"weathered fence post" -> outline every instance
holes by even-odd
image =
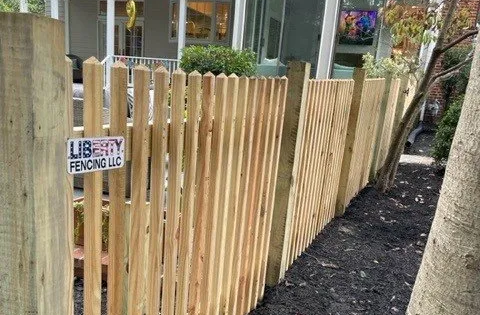
[[[385,77],[385,87],[380,106],[378,120],[377,119],[376,135],[374,140],[374,145],[372,158],[372,162],[369,176],[370,180],[374,180],[379,167],[379,155],[381,147],[382,139],[384,131],[387,109],[392,83],[393,76],[390,74]]]
[[[71,314],[73,266],[73,232],[67,229],[72,226],[67,194],[66,157],[65,141],[68,134],[66,94],[64,32],[64,24],[56,20],[29,14],[0,13],[0,205],[0,314]]]
[[[266,281],[267,285],[275,285],[283,277],[287,267],[286,264],[290,232],[290,226],[292,219],[293,198],[292,196],[295,192],[295,182],[298,170],[298,159],[294,158],[299,155],[303,134],[308,83],[310,76],[311,64],[303,62],[289,62],[287,74],[289,82],[281,143],[277,180],[277,184],[275,190],[275,200],[273,218],[270,236],[270,244],[268,256],[267,272]]]
[[[355,142],[357,123],[359,117],[360,107],[362,100],[362,94],[364,85],[366,78],[366,71],[363,69],[356,68],[354,72],[354,76],[353,78],[355,82],[351,107],[348,120],[347,131],[344,153],[343,154],[342,167],[337,197],[336,208],[336,216],[340,216],[343,215],[346,207],[346,201],[348,186],[350,172],[352,160],[353,147]]]

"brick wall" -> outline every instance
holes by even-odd
[[[437,122],[442,115],[445,107],[445,102],[442,89],[441,83],[437,82],[431,89],[427,100],[427,104],[432,103],[438,100],[440,104],[440,110],[437,117],[432,117],[432,114],[427,110],[425,114],[425,120],[429,122]],[[478,15],[480,8],[480,0],[460,0],[459,3],[461,8],[467,8],[470,13],[470,20],[473,26],[477,21]],[[443,70],[442,65],[443,58],[440,58],[435,67],[435,72],[439,72]],[[471,42],[471,40],[468,40],[464,43],[466,44]]]

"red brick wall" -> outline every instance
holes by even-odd
[[[431,122],[437,122],[442,115],[445,107],[445,102],[442,89],[441,83],[437,82],[431,89],[427,102],[428,103],[432,103],[437,99],[440,103],[440,111],[437,117],[431,117],[430,113],[426,110],[425,120]],[[480,8],[480,0],[460,0],[459,3],[461,8],[467,8],[470,13],[470,20],[473,26],[477,21],[478,15]],[[435,67],[435,72],[442,71],[442,62],[443,58],[440,58]],[[466,43],[472,42],[469,39]]]

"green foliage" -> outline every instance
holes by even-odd
[[[444,22],[440,14],[443,6],[433,0],[426,9],[420,6],[413,6],[405,5],[405,1],[389,0],[386,5],[382,15],[385,25],[391,28],[392,37],[395,45],[406,41],[417,45],[430,43],[436,41],[437,37],[435,33],[443,27]],[[457,9],[454,13],[454,17],[452,23],[447,31],[447,40],[456,37],[465,29],[472,27],[470,20],[470,12],[466,9]]]
[[[462,107],[464,100],[464,96],[462,95],[454,100],[448,108],[441,121],[438,126],[437,132],[434,141],[433,149],[432,154],[437,163],[444,163],[448,158],[453,139],[457,126],[460,116]]]
[[[208,45],[210,46],[192,46],[186,47],[183,51],[182,57],[180,61],[180,66],[185,72],[189,73],[195,70],[203,74],[204,74],[210,71],[215,75],[222,73],[229,75],[234,73],[239,76],[251,76],[256,74],[256,58],[255,53],[250,50],[245,50],[241,51],[235,50],[229,47]]]
[[[19,0],[0,0],[0,12],[19,12]],[[28,0],[28,8],[30,13],[45,14],[45,0]]]
[[[412,58],[408,58],[397,55],[395,55],[391,58],[384,58],[376,60],[374,56],[367,52],[362,58],[364,63],[363,67],[367,72],[367,76],[371,78],[382,78],[387,76],[385,75],[391,74],[394,78],[398,78],[403,76],[407,76],[416,70],[412,69],[412,65],[417,65],[417,61],[413,60]]]
[[[471,63],[468,65],[463,67],[457,72],[442,81],[442,86],[445,100],[448,104],[452,98],[456,96],[465,94],[467,87],[470,74],[471,67]],[[445,53],[442,63],[443,70],[446,70],[464,61],[472,50],[472,46],[461,46],[452,48]]]

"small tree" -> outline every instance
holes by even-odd
[[[434,73],[435,66],[443,54],[465,40],[478,34],[478,29],[468,28],[468,16],[466,11],[457,9],[459,0],[446,0],[439,3],[431,4],[424,11],[418,10],[413,14],[404,8],[406,7],[396,1],[389,1],[384,14],[385,21],[391,28],[395,43],[407,40],[411,42],[428,44],[434,42],[435,46],[425,71],[421,76],[414,96],[393,136],[391,145],[384,166],[378,171],[376,187],[381,191],[386,192],[393,184],[398,164],[406,140],[416,118],[420,114],[421,104],[425,99],[431,86],[439,79],[456,71],[471,62],[472,58],[470,56],[465,60],[440,73]],[[446,13],[444,18],[439,18],[445,5]]]

